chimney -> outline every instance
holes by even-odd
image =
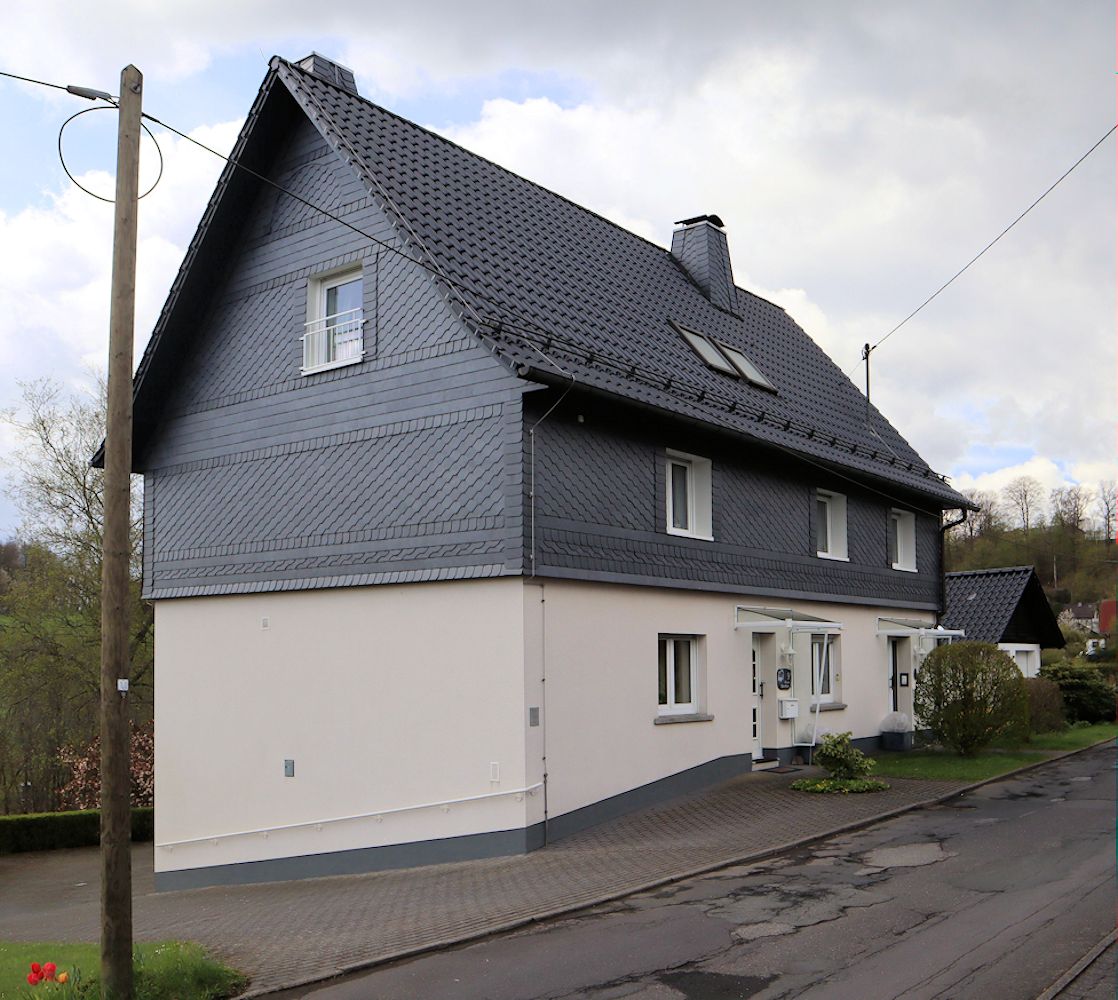
[[[716,215],[705,215],[676,222],[679,227],[673,232],[671,252],[714,305],[729,311],[734,308],[733,283],[727,240],[722,220]]]
[[[359,96],[353,71],[317,53],[313,52],[306,57],[295,62],[296,66],[309,73],[356,96]]]

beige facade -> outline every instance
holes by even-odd
[[[172,872],[528,829],[586,809],[589,820],[599,803],[720,761],[744,771],[761,752],[799,753],[815,727],[811,625],[793,633],[781,626],[743,624],[740,609],[789,608],[788,601],[633,586],[509,578],[172,600],[156,604],[157,652],[156,871]],[[881,622],[890,609],[794,601],[795,613],[832,623],[830,699],[818,716],[817,733],[851,731],[857,739],[875,736],[896,695],[899,709],[911,715],[911,686],[890,688],[894,640],[899,669],[911,677],[915,642],[883,633]],[[658,701],[658,663],[667,636],[695,651],[688,708],[670,714]],[[800,714],[793,720],[780,720],[779,701],[796,700]],[[777,668],[789,669],[791,687],[778,691]]]

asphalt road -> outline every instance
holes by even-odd
[[[1115,750],[1105,746],[982,788],[939,807],[921,810],[760,864],[735,867],[512,934],[386,967],[312,990],[284,994],[324,1000],[620,1000],[707,1000],[801,998],[812,1000],[932,1000],[1033,1000],[1114,927]]]

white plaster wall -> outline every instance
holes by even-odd
[[[811,633],[801,631],[793,638],[793,690],[779,693],[779,697],[795,697],[799,702],[800,715],[796,723],[777,721],[776,697],[770,700],[769,693],[776,695],[774,664],[766,668],[765,720],[768,734],[776,730],[777,740],[765,739],[765,747],[786,747],[798,742],[810,742],[813,732],[818,736],[830,733],[851,732],[854,739],[879,736],[881,722],[891,709],[889,684],[890,670],[888,637],[877,634],[879,619],[893,617],[924,621],[934,628],[934,615],[910,610],[810,602],[791,602],[795,610],[844,626],[837,637],[833,637],[834,704],[846,707],[819,712],[816,726],[816,714],[812,711],[811,656]],[[913,681],[912,642],[907,642],[899,671],[909,674],[910,687],[899,690],[899,709],[911,717],[911,694]],[[746,606],[789,607],[789,601],[748,599],[738,602]],[[775,644],[776,650],[786,639],[778,632]]]
[[[734,627],[735,606],[789,607],[787,600],[599,584],[553,581],[525,587],[526,618],[539,621],[535,629],[526,629],[527,659],[536,658],[546,679],[546,739],[549,814],[553,817],[721,757],[751,752],[751,630]],[[878,736],[881,719],[890,711],[888,645],[877,633],[878,619],[892,615],[934,623],[934,617],[900,609],[794,602],[795,609],[843,625],[837,653],[836,699],[848,707],[819,715],[819,733],[851,731],[855,738]],[[657,726],[657,638],[662,633],[703,635],[705,690],[700,709],[714,716],[713,721]],[[799,731],[811,729],[810,634],[797,636],[793,691],[777,693],[775,674],[779,636],[764,636],[759,679],[766,685],[761,710],[764,746],[791,747]],[[798,697],[802,711],[798,723],[777,722],[777,697]]]
[[[1026,678],[1037,677],[1041,664],[1041,650],[1039,644],[1009,643],[999,643],[997,647],[1011,657]]]
[[[238,831],[285,826],[525,787],[523,627],[523,581],[506,579],[171,600],[156,603],[156,871],[410,842],[523,827],[531,798],[502,797],[442,809],[434,808],[248,836],[226,836]],[[163,847],[167,842],[214,837],[197,844]],[[295,777],[284,777],[284,758],[295,760]],[[498,763],[500,780],[491,782],[490,762]]]

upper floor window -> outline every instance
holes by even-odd
[[[913,572],[917,569],[916,554],[915,516],[912,512],[894,509],[889,512],[888,531],[888,559],[893,569]]]
[[[829,491],[818,490],[816,494],[815,505],[815,532],[817,555],[822,558],[848,560],[846,497]]]
[[[668,533],[712,540],[712,466],[709,460],[680,452],[668,451],[666,455],[665,477],[666,509],[666,528]]]
[[[364,355],[363,334],[363,285],[361,268],[357,267],[312,279],[308,286],[308,319],[303,337],[303,374],[361,361]]]

